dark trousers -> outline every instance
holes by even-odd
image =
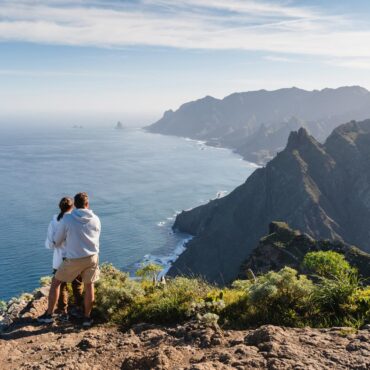
[[[72,283],[73,301],[74,305],[78,307],[83,307],[83,285],[81,276],[79,275]],[[58,311],[66,312],[67,310],[69,298],[67,283],[63,282],[62,282],[60,286],[60,293],[58,301],[57,306]],[[57,270],[54,270],[54,275],[56,271]]]

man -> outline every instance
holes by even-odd
[[[99,277],[98,257],[99,249],[99,240],[101,228],[101,224],[99,219],[89,208],[89,201],[87,193],[78,193],[74,198],[74,204],[76,208],[69,214],[64,215],[56,232],[54,239],[54,246],[58,247],[65,243],[66,258],[56,273],[52,281],[49,294],[48,308],[46,312],[37,319],[42,323],[51,323],[54,321],[52,315],[60,293],[60,286],[62,282],[71,282],[80,274],[85,287],[84,306],[84,315],[83,326],[88,327],[92,325],[91,312],[94,301],[94,283]]]

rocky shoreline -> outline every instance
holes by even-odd
[[[165,370],[170,369],[197,370],[220,369],[347,369],[364,370],[370,368],[370,326],[357,331],[352,328],[331,328],[323,329],[301,328],[290,328],[267,325],[248,330],[223,330],[217,326],[207,326],[194,321],[171,327],[143,324],[136,325],[125,330],[117,326],[101,324],[84,331],[78,324],[64,323],[42,326],[35,323],[35,317],[45,309],[47,289],[36,292],[32,300],[14,305],[12,311],[12,322],[0,335],[0,368],[4,370],[11,369],[101,369],[146,370],[150,369]]]

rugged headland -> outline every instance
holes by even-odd
[[[173,227],[195,236],[188,244],[185,251],[174,264],[169,272],[170,275],[200,275],[213,282],[227,283],[235,279],[239,272],[241,264],[245,262],[261,237],[265,234],[267,225],[274,220],[285,221],[293,228],[308,234],[311,238],[338,240],[358,247],[365,252],[370,252],[370,120],[360,122],[352,121],[336,128],[324,143],[320,143],[303,128],[290,134],[286,148],[264,167],[258,169],[240,186],[224,198],[213,200],[207,204],[179,214]]]
[[[349,245],[338,240],[315,240],[306,233],[302,233],[298,230],[293,230],[285,222],[272,222],[269,226],[269,234],[261,238],[257,246],[242,265],[239,274],[239,278],[247,278],[247,272],[250,270],[259,275],[272,271],[278,271],[287,266],[293,268],[301,273],[308,273],[303,267],[304,258],[309,252],[328,251],[333,251],[343,255],[350,264],[357,269],[361,277],[365,279],[370,279],[370,254],[363,251],[356,247]]]
[[[74,370],[107,369],[138,370],[186,370],[237,369],[241,370],[264,369],[274,370],[291,369],[323,370],[344,369],[367,370],[370,366],[370,328],[366,327],[358,331],[351,328],[314,329],[308,328],[289,328],[267,325],[255,329],[245,330],[223,330],[216,326],[208,326],[193,322],[168,327],[164,326],[144,324],[135,325],[129,330],[123,330],[115,325],[99,325],[88,330],[83,330],[76,324],[54,324],[50,326],[37,326],[34,318],[46,308],[46,297],[39,293],[28,303],[18,303],[12,308],[17,319],[0,337],[0,369],[5,370],[26,369],[30,370],[59,369]]]
[[[370,117],[370,92],[363,88],[356,86],[333,89],[328,89],[309,91],[296,88],[289,88],[272,91],[263,90],[231,94],[223,99],[217,99],[209,96],[195,101],[183,104],[177,111],[167,111],[159,121],[147,127],[149,132],[186,137],[205,141],[210,145],[231,148],[247,160],[260,164],[264,164],[275,156],[277,152],[283,149],[286,144],[289,133],[302,127],[319,140],[323,142],[337,125],[352,120],[362,120]]]

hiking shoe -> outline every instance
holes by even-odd
[[[93,319],[89,317],[84,317],[82,325],[83,327],[87,328],[91,327],[93,323]]]
[[[46,311],[45,313],[37,318],[37,320],[39,323],[50,324],[54,322],[54,317],[53,319],[52,315],[48,314]]]
[[[84,316],[82,310],[77,307],[72,307],[69,312],[70,316],[77,319],[82,319]]]
[[[67,313],[63,313],[58,316],[58,320],[61,322],[68,322],[69,320],[69,315]]]

